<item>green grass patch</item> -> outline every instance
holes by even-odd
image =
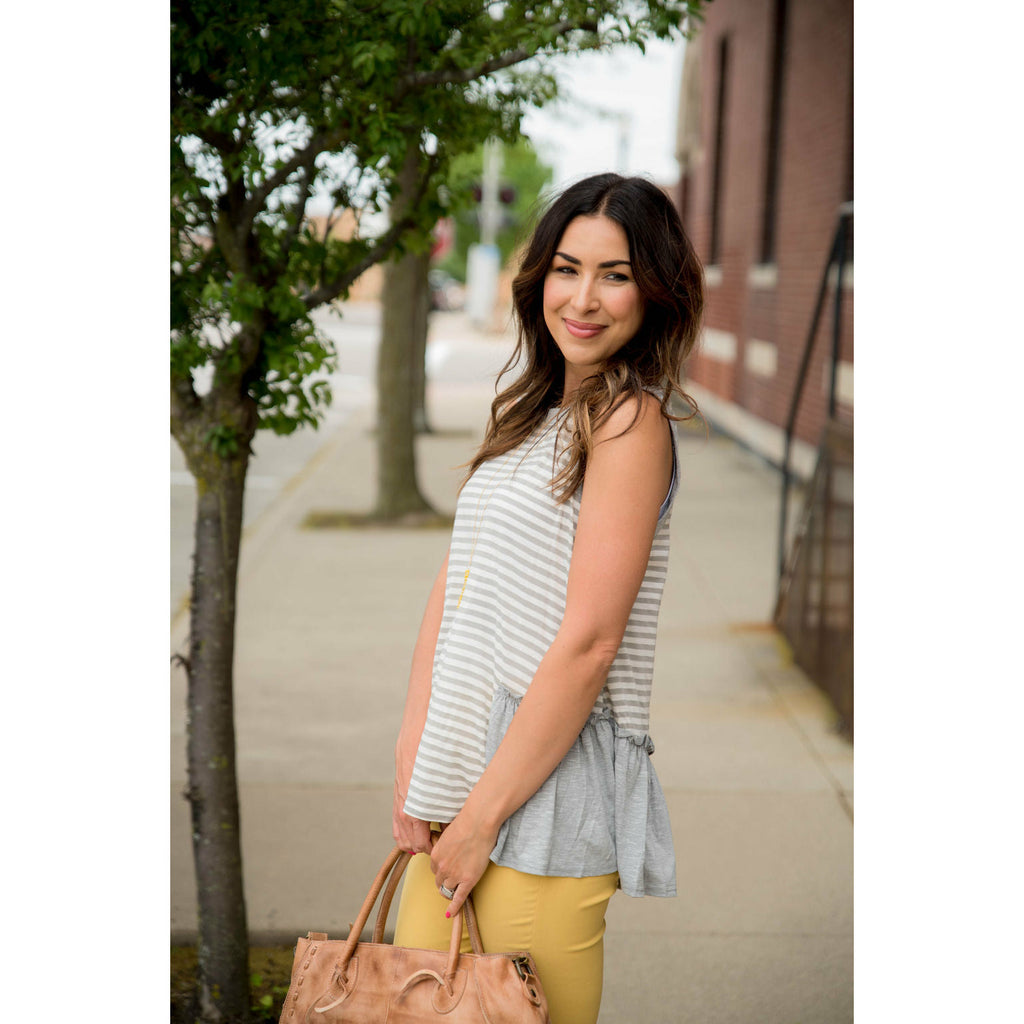
[[[294,946],[251,947],[249,958],[253,1024],[277,1024],[290,980],[294,951]],[[193,1024],[197,1018],[195,1011],[195,996],[197,953],[195,946],[171,946],[171,1024]]]
[[[409,513],[401,517],[384,519],[371,513],[364,514],[329,510],[310,510],[300,524],[300,528],[306,530],[361,530],[366,529],[389,530],[452,529],[453,516],[430,512],[421,512]]]

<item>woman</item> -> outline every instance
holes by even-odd
[[[678,477],[669,403],[695,339],[703,306],[701,266],[668,198],[647,180],[602,174],[569,187],[541,217],[512,288],[519,342],[506,371],[525,354],[525,371],[493,401],[488,430],[460,493],[450,550],[434,584],[415,648],[406,707],[396,748],[394,835],[400,846],[415,853],[407,872],[396,927],[397,945],[447,949],[452,915],[473,891],[485,950],[531,951],[547,995],[553,1024],[594,1024],[602,997],[604,910],[617,886],[630,895],[675,896],[675,861],[666,805],[649,758],[654,746],[647,734],[657,616],[667,563],[669,515]]]

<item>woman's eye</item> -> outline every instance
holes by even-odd
[[[575,266],[569,265],[553,266],[551,272],[558,275],[569,276],[576,276],[579,272]],[[623,283],[627,283],[631,280],[627,275],[616,272],[610,272],[604,275],[603,279],[616,284]]]

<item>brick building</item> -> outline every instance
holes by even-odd
[[[717,0],[706,7],[706,19],[685,51],[677,150],[681,170],[678,201],[688,230],[706,267],[707,297],[704,337],[688,369],[691,390],[708,419],[778,465],[791,398],[841,205],[853,199],[853,0]],[[831,367],[834,267],[797,420],[791,466],[802,476],[809,475],[827,414]],[[853,420],[853,270],[851,233],[842,285],[842,332],[836,376],[837,417]]]

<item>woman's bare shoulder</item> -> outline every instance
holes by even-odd
[[[625,438],[633,434],[632,442],[649,446],[660,439],[669,444],[669,422],[661,410],[661,404],[657,397],[647,391],[638,396],[630,395],[619,402],[608,417],[594,432],[595,444]]]

